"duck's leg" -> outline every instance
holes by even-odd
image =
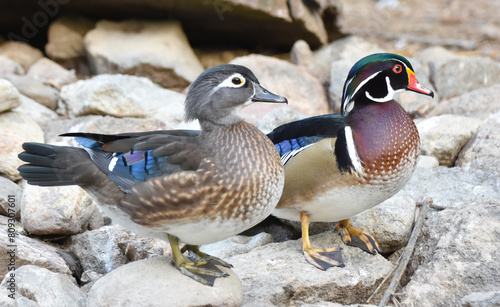
[[[310,216],[302,211],[300,217],[301,221],[302,235],[303,249],[303,253],[307,261],[311,264],[319,269],[325,270],[333,266],[345,267],[345,266],[342,260],[341,248],[316,249],[311,248],[309,234]]]
[[[375,254],[382,251],[379,246],[374,237],[369,233],[361,229],[353,227],[351,223],[349,218],[345,220],[341,220],[336,226],[335,230],[340,232],[342,240],[345,244],[358,247],[365,251],[370,253]]]
[[[172,250],[172,256],[174,264],[183,274],[205,285],[213,286],[215,279],[221,277],[225,277],[229,276],[227,273],[223,272],[218,268],[214,265],[210,263],[207,259],[202,259],[192,260],[184,256],[181,251],[179,247],[179,239],[174,236],[168,235],[168,236]]]
[[[181,252],[184,253],[186,250],[189,251],[188,258],[189,258],[194,261],[202,261],[202,260],[207,262],[211,261],[215,263],[228,268],[232,268],[233,266],[232,265],[217,257],[212,256],[202,252],[199,250],[199,246],[193,245],[186,245],[182,248]]]

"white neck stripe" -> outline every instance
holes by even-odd
[[[383,71],[378,71],[367,78],[361,82],[350,96],[345,98],[346,102],[347,101],[344,105],[344,113],[348,113],[348,106],[353,103],[351,102],[350,101],[351,97],[355,96],[356,93],[369,81],[374,78]],[[348,86],[347,85],[345,90],[347,91]],[[352,80],[348,82],[350,83]]]
[[[344,129],[347,146],[347,151],[350,159],[355,171],[361,176],[363,176],[364,172],[363,168],[361,164],[362,163],[359,157],[355,146],[351,127],[347,125]]]

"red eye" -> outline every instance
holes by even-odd
[[[400,64],[396,64],[392,69],[394,73],[398,74],[402,72],[402,66]]]

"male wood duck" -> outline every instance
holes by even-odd
[[[36,143],[23,143],[24,152],[19,154],[20,159],[29,163],[19,167],[20,174],[29,184],[43,186],[79,185],[93,196],[107,215],[130,230],[147,237],[158,238],[171,241],[173,263],[184,274],[203,284],[212,286],[215,278],[228,276],[213,264],[231,267],[228,263],[199,251],[199,245],[219,241],[239,233],[257,224],[268,216],[278,203],[284,184],[284,172],[278,152],[271,141],[255,127],[243,121],[237,111],[254,102],[287,103],[286,98],[271,93],[262,87],[253,73],[245,67],[237,65],[220,65],[204,71],[190,87],[185,104],[186,120],[198,119],[202,131],[178,130],[110,135],[83,133],[67,133],[62,135],[75,137],[83,148],[65,147]],[[187,243],[181,251],[178,242]],[[190,252],[186,258],[183,254],[186,250]]]
[[[412,119],[393,98],[395,93],[405,90],[412,91],[433,97],[433,92],[420,85],[408,60],[399,55],[387,53],[370,55],[358,61],[349,72],[343,90],[341,114],[331,114],[313,117],[280,126],[268,135],[280,153],[285,169],[285,187],[280,201],[273,213],[277,217],[301,222],[303,247],[303,252],[307,261],[323,271],[332,266],[343,266],[340,248],[312,249],[309,237],[309,225],[311,221],[326,222],[340,221],[336,227],[346,244],[354,245],[374,254],[380,249],[374,238],[368,233],[352,226],[349,218],[382,202],[398,192],[409,180],[415,169],[420,152],[420,141],[418,132]]]

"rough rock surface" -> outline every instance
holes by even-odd
[[[38,235],[60,234],[67,235],[79,233],[85,231],[88,227],[90,218],[97,206],[93,203],[91,198],[84,190],[77,186],[48,187],[34,186],[26,184],[24,190],[21,209],[22,213],[22,222],[27,231],[33,234]]]
[[[404,306],[459,306],[461,298],[473,292],[484,292],[497,290],[500,285],[500,278],[495,272],[500,269],[497,260],[500,252],[496,246],[499,239],[499,217],[498,213],[500,186],[497,175],[479,170],[465,170],[457,167],[449,168],[441,166],[433,169],[418,168],[410,183],[399,193],[416,199],[423,197],[432,197],[435,204],[446,209],[439,211],[431,210],[426,221],[409,266],[409,274],[411,281],[401,290],[406,294],[402,302]]]
[[[330,232],[326,232],[311,237],[311,244],[317,248],[342,247],[343,259],[346,264],[345,268],[333,267],[326,271],[322,271],[307,263],[301,250],[302,246],[301,240],[296,240],[270,244],[259,247],[245,254],[237,255],[226,260],[234,266],[233,270],[242,279],[243,295],[243,304],[268,304],[281,306],[294,305],[324,301],[332,301],[344,304],[360,303],[365,301],[377,285],[392,268],[391,263],[379,255],[372,255],[362,251],[361,249],[347,246],[342,243],[339,236]]]
[[[493,291],[489,292],[475,292],[468,295],[462,298],[461,302],[463,307],[481,307],[496,306],[500,306],[500,291]]]
[[[90,61],[95,73],[101,74],[108,73],[119,73],[145,76],[165,87],[184,87],[188,85],[203,71],[203,67],[195,55],[179,23],[175,22],[160,22],[128,21],[120,22],[102,21],[97,23],[96,27],[85,35],[85,47],[88,52]]]
[[[240,236],[234,236],[225,240],[218,242],[201,246],[200,250],[205,253],[222,259],[226,259],[235,255],[247,253],[253,249],[257,247],[265,245],[274,242],[272,236],[267,233],[263,232],[252,237]]]
[[[45,268],[51,271],[64,274],[71,277],[72,273],[64,260],[58,253],[58,248],[52,245],[46,243],[38,239],[27,237],[21,224],[16,224],[15,227],[17,234],[12,243],[7,233],[8,225],[8,220],[6,217],[0,216],[0,225],[1,229],[0,238],[0,252],[5,255],[14,247],[7,245],[14,243],[16,251],[15,260],[16,260],[15,267],[19,268],[24,265],[35,265],[39,267]],[[8,266],[10,258],[3,255],[0,259],[0,278],[3,278],[8,271]]]
[[[18,159],[17,155],[22,151],[22,143],[33,141],[42,142],[44,141],[43,132],[40,127],[29,115],[12,111],[10,112],[5,112],[0,114],[0,148],[4,149],[0,153],[0,161],[3,161],[0,165],[0,174],[12,180],[19,180],[21,178],[16,168],[23,163]]]
[[[449,60],[436,67],[434,80],[438,93],[444,98],[448,98],[460,95],[468,92],[500,83],[500,63],[494,61],[490,58],[486,57],[463,57]]]
[[[497,98],[500,96],[500,84],[496,84],[491,86],[474,90],[453,98],[442,100],[429,114],[429,116],[434,116],[446,114],[454,114],[484,119],[488,119],[493,114],[500,111],[500,99]]]
[[[10,110],[17,107],[21,105],[21,97],[19,92],[10,81],[4,79],[0,79],[0,113],[6,111]]]
[[[57,19],[50,24],[48,31],[48,42],[45,48],[47,55],[51,58],[58,61],[66,61],[75,59],[84,56],[85,49],[84,44],[84,35],[94,27],[94,22],[84,17],[68,16],[64,16]]]
[[[119,243],[125,243],[130,240],[133,235],[125,229],[119,225],[105,226],[95,230],[85,232],[71,237],[68,249],[77,255],[80,260],[85,271],[93,271],[99,274],[105,274],[129,262],[124,251],[119,247]]]
[[[158,118],[159,120],[179,123],[183,120],[184,112],[184,104],[185,96],[176,92],[162,88],[146,78],[140,77],[121,75],[111,75],[103,74],[87,80],[83,80],[64,86],[61,90],[61,99],[68,107],[72,114],[78,116],[94,114],[99,115],[109,115],[117,117],[147,117]]]
[[[55,62],[51,60],[46,58],[42,58],[33,64],[28,70],[27,75],[28,75],[41,80],[44,82],[51,84],[55,86],[59,86],[77,81],[77,79],[74,71],[67,70]]]
[[[483,123],[483,120],[457,115],[440,115],[442,116],[433,117],[423,120],[417,124],[421,140],[421,146],[422,154],[433,156],[438,159],[439,163],[446,166],[453,166],[462,148],[465,144],[479,129]]]
[[[47,123],[51,123],[59,118],[58,114],[54,111],[45,106],[26,96],[21,95],[21,102],[20,106],[12,110],[20,113],[27,114],[44,130]]]
[[[0,56],[0,75],[7,74],[24,74],[24,70],[21,66],[21,65],[9,58],[5,56]]]
[[[12,218],[12,213],[14,210],[14,217],[19,220],[20,216],[21,200],[23,189],[13,182],[3,177],[0,177],[0,215],[8,216]]]
[[[466,169],[478,169],[498,174],[500,175],[500,111],[482,127],[465,145],[460,154],[455,165]]]
[[[276,94],[284,96],[288,99],[288,106],[310,116],[328,113],[328,105],[325,92],[321,84],[318,80],[303,69],[283,60],[256,54],[236,58],[229,63],[246,66],[254,72],[263,87]],[[270,104],[254,104],[242,110],[241,114],[248,121],[254,123],[267,113],[276,108],[282,107],[282,105]]]
[[[42,81],[29,75],[6,74],[7,75],[0,76],[8,80],[17,88],[20,93],[29,97],[53,110],[57,108],[59,96],[59,92],[51,86],[46,84]]]
[[[17,41],[9,41],[0,45],[0,55],[5,56],[11,59],[17,63],[21,65],[26,72],[30,66],[44,56],[40,50],[33,47],[26,43]]]
[[[242,301],[241,283],[234,272],[226,268],[220,268],[231,276],[216,279],[213,287],[205,286],[183,275],[171,263],[171,258],[159,258],[136,261],[123,266],[100,278],[92,287],[89,293],[87,304],[91,306],[167,306],[240,306]]]
[[[58,306],[71,306],[82,307],[86,306],[86,297],[78,287],[71,280],[67,275],[52,272],[44,268],[32,265],[24,265],[15,271],[16,280],[15,284],[16,294],[27,299],[41,307]],[[0,285],[1,288],[7,288],[8,279],[6,277]]]

